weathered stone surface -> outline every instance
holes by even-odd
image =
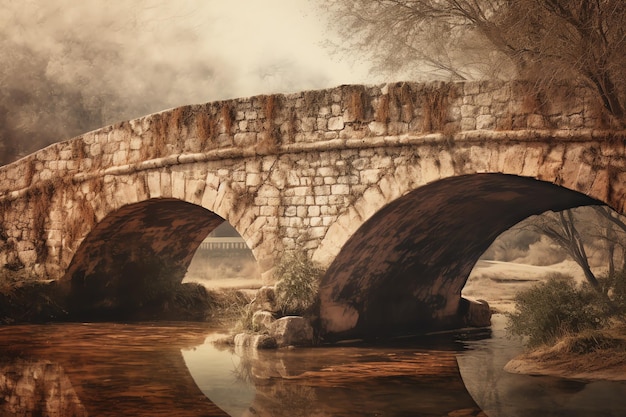
[[[417,258],[430,265],[432,256],[447,252],[444,238],[454,240],[458,233],[478,253],[501,231],[506,213],[501,211],[486,218],[473,218],[516,193],[505,173],[536,180],[529,188],[553,184],[559,194],[564,187],[598,200],[623,213],[626,206],[624,131],[598,130],[602,115],[590,105],[593,94],[585,90],[546,92],[541,108],[528,108],[528,85],[521,82],[394,84],[361,87],[343,86],[323,91],[240,99],[174,109],[101,129],[49,147],[0,169],[0,269],[3,280],[28,279],[68,280],[76,292],[85,287],[99,288],[84,305],[101,305],[108,298],[107,291],[128,292],[114,286],[126,283],[140,293],[157,280],[138,278],[159,269],[167,270],[173,281],[179,280],[200,241],[224,219],[239,231],[255,255],[264,278],[269,279],[278,260],[290,251],[302,251],[325,266],[347,262],[353,272],[346,293],[357,293],[372,271],[349,259],[348,241],[369,228],[377,232],[354,246],[373,246],[369,259],[383,258],[378,266],[381,276],[405,272],[398,264],[417,265]],[[438,193],[450,178],[462,178],[479,173],[505,179],[503,187],[484,190],[476,199],[467,198],[475,189],[455,189],[453,199],[431,210],[428,195],[411,203],[427,217],[411,220],[424,226],[420,236],[442,236],[437,248],[399,239],[404,229],[391,217],[378,216],[388,207],[407,196],[420,195],[426,186]],[[442,278],[443,271],[458,261],[443,257],[432,270],[423,271],[424,281],[442,285],[420,295],[441,324],[459,317],[442,317],[455,311],[461,299],[449,288],[462,286],[464,275]],[[435,91],[448,95],[448,109],[434,109],[425,95]],[[342,304],[339,291],[329,303],[343,313],[356,307]],[[358,308],[341,323],[366,320]],[[535,213],[535,207],[520,205],[519,219]],[[450,216],[442,216],[449,204],[457,210],[458,222]],[[473,221],[486,227],[463,235]],[[473,254],[461,260],[463,269],[469,267]],[[562,207],[555,199],[543,209]],[[570,206],[593,202],[582,197]],[[446,114],[441,120],[433,120],[434,114]],[[375,217],[378,224],[367,223]]]
[[[462,310],[461,315],[464,311],[464,321],[467,326],[472,327],[489,327],[491,324],[491,315],[492,315],[489,304],[484,300],[472,300],[464,298],[461,298],[460,309]]]
[[[255,311],[252,317],[252,323],[253,329],[260,332],[269,331],[272,324],[276,320],[272,312],[266,311]]]
[[[264,349],[272,349],[277,347],[276,340],[272,336],[265,334],[240,333],[234,336],[234,346],[237,348]]]
[[[255,297],[251,303],[251,307],[253,311],[267,311],[273,313],[279,312],[276,305],[276,301],[275,286],[262,286],[257,292]]]
[[[272,323],[270,330],[270,334],[276,341],[278,347],[310,345],[313,343],[313,330],[309,322],[305,318],[298,316],[287,316],[279,319]]]

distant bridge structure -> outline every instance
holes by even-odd
[[[397,83],[371,86],[353,85],[286,95],[269,95],[181,107],[109,126],[48,147],[0,169],[0,267],[3,280],[56,280],[69,283],[72,292],[117,288],[119,284],[155,273],[155,265],[169,270],[173,280],[181,280],[194,253],[208,234],[226,219],[242,236],[268,278],[277,261],[290,251],[302,251],[329,269],[319,287],[321,332],[331,338],[401,331],[410,328],[442,328],[462,325],[471,319],[472,304],[461,299],[461,289],[478,258],[500,233],[532,214],[592,204],[605,204],[623,214],[626,209],[626,132],[614,128],[595,96],[585,89],[561,85],[540,93],[526,82],[469,82],[465,83]]]
[[[246,243],[242,238],[232,237],[210,237],[203,240],[200,245],[198,249],[211,251],[218,250],[247,250],[249,249]]]

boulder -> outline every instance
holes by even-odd
[[[287,316],[274,321],[271,325],[270,330],[270,334],[276,341],[277,347],[310,345],[313,343],[313,329],[310,324],[305,318],[298,316]]]
[[[256,331],[261,332],[265,332],[269,331],[271,324],[276,320],[271,312],[267,311],[255,311],[252,317],[252,328]]]
[[[276,341],[272,336],[265,334],[261,334],[241,333],[234,336],[234,344],[235,348],[239,347],[241,348],[264,349],[270,349],[278,347]]]
[[[489,304],[484,300],[472,300],[464,298],[461,298],[461,307],[464,314],[463,319],[465,325],[472,327],[487,327],[491,325],[491,312]]]
[[[251,303],[251,307],[253,311],[258,311],[260,310],[275,313],[279,310],[276,305],[276,297],[275,290],[273,286],[263,286],[257,291],[255,299]]]

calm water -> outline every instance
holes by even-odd
[[[405,340],[377,345],[352,345],[272,351],[243,352],[217,348],[211,343],[220,333],[201,324],[186,323],[158,324],[56,324],[0,327],[0,415],[37,416],[273,416],[453,416],[457,417],[483,415],[491,417],[576,416],[626,416],[626,384],[573,382],[552,378],[511,375],[501,371],[502,365],[519,350],[517,342],[502,337],[501,324],[499,320],[491,338],[462,334],[433,337],[421,341]]]

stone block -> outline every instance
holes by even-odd
[[[483,300],[470,300],[462,297],[461,300],[459,310],[463,315],[462,320],[466,326],[475,327],[489,327],[491,324],[491,311],[488,303]]]
[[[261,175],[257,173],[250,173],[246,175],[246,186],[255,187],[261,185],[263,181]]]
[[[480,130],[491,129],[495,126],[495,124],[496,120],[494,116],[490,115],[481,115],[476,118],[476,129]]]
[[[379,169],[368,169],[360,172],[360,184],[373,184],[377,183],[379,179],[381,174],[381,170]]]
[[[349,195],[350,193],[350,189],[349,185],[345,184],[336,184],[331,186],[331,193],[334,195]]]
[[[343,130],[344,128],[344,122],[343,117],[339,116],[335,117],[333,117],[329,119],[328,124],[328,129],[331,130],[337,131],[338,130]]]
[[[257,133],[255,132],[239,132],[241,133],[236,133],[234,136],[234,144],[237,146],[250,146],[256,143]]]
[[[369,128],[371,134],[375,136],[383,136],[387,134],[387,124],[383,122],[381,122],[373,121],[368,124],[368,128]]]
[[[462,118],[460,126],[461,131],[468,131],[475,130],[476,128],[476,119],[474,118]]]
[[[235,348],[265,349],[272,349],[277,347],[276,340],[272,337],[266,334],[241,333],[236,335],[233,340]]]
[[[528,128],[537,129],[542,129],[546,127],[546,124],[545,119],[542,115],[536,114],[532,114],[528,116],[527,121],[527,126]]]
[[[313,342],[313,329],[310,324],[305,318],[298,316],[288,316],[279,319],[272,323],[270,330],[270,334],[276,341],[277,347],[296,346],[302,346],[311,345]]]
[[[172,197],[184,200],[185,198],[186,183],[185,172],[179,171],[175,171],[171,173],[172,183]]]
[[[467,96],[477,95],[480,91],[480,84],[477,82],[468,82],[464,83],[464,95]]]
[[[255,331],[265,332],[269,330],[273,322],[276,321],[272,312],[268,311],[259,310],[254,313],[252,317],[252,326]]]

